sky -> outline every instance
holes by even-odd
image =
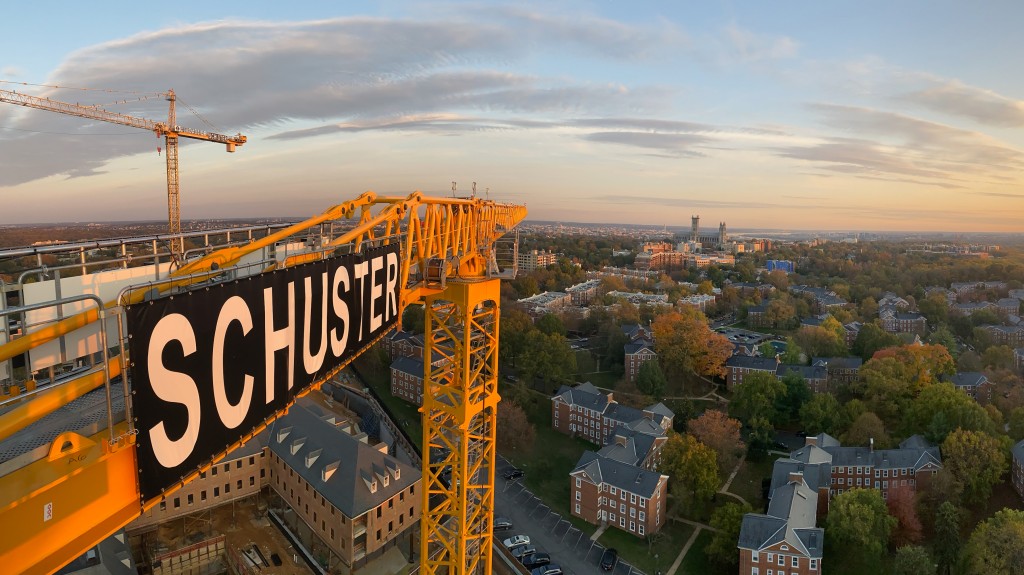
[[[449,196],[453,180],[463,196],[476,181],[479,196],[526,205],[533,220],[689,226],[690,215],[700,215],[706,227],[861,230],[1024,231],[1024,35],[1019,33],[1024,4],[1018,1],[709,2],[422,3],[418,2],[113,2],[60,8],[30,2],[9,13],[0,40],[0,88],[165,121],[168,103],[156,94],[173,88],[178,97],[178,125],[249,138],[234,155],[211,143],[183,141],[180,151],[182,219],[309,216],[366,191],[403,196],[415,190]],[[143,130],[0,103],[0,223],[166,219],[166,173],[161,140]]]

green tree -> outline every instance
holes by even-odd
[[[657,359],[645,362],[639,368],[636,381],[638,389],[643,393],[654,397],[660,399],[666,385],[666,379]]]
[[[833,435],[839,434],[841,429],[845,428],[844,413],[837,399],[832,394],[826,393],[813,395],[800,409],[800,421],[804,431],[812,435],[823,432]]]
[[[528,334],[535,329],[532,320],[526,313],[516,309],[511,309],[502,313],[501,320],[499,324],[499,352],[502,360],[510,362],[514,367],[518,358],[524,350]]]
[[[964,549],[964,560],[965,574],[974,575],[1024,573],[1024,511],[1009,509],[1003,509],[976,527]]]
[[[974,400],[961,391],[956,389],[951,383],[939,383],[924,390],[911,404],[909,409],[904,412],[904,425],[908,433],[914,431],[922,432],[931,442],[940,443],[956,428],[994,433],[996,428],[986,411]]]
[[[948,435],[941,447],[944,467],[964,486],[964,499],[969,503],[982,503],[990,496],[993,486],[998,483],[1007,466],[1006,456],[999,440],[982,432],[958,429]]]
[[[670,476],[674,489],[686,494],[691,501],[707,501],[717,492],[719,472],[716,453],[713,449],[701,443],[691,435],[672,433],[663,447],[660,471]]]
[[[766,357],[770,358],[775,357],[778,353],[775,348],[770,342],[764,342],[758,346],[758,352],[762,357]]]
[[[869,411],[862,414],[852,423],[849,429],[842,437],[842,443],[854,446],[868,446],[873,439],[875,449],[884,449],[888,448],[890,444],[890,440],[889,436],[886,432],[884,423],[873,413]]]
[[[954,335],[947,327],[943,325],[934,332],[929,335],[927,339],[928,343],[937,345],[941,345],[946,348],[951,357],[956,359],[958,355],[956,339]]]
[[[898,521],[888,513],[888,509],[880,491],[872,489],[851,489],[833,498],[830,504],[825,530],[826,538],[831,544],[832,549],[843,549],[847,558],[856,557],[881,557],[886,547],[892,530]]]
[[[1015,366],[1014,350],[1005,345],[997,345],[988,348],[982,355],[982,364],[987,369],[997,370],[1001,369],[1008,370],[1013,370]]]
[[[577,372],[576,357],[565,337],[557,334],[547,335],[535,329],[527,333],[519,363],[520,372],[525,381],[529,382],[538,377],[545,381],[560,383],[570,383]]]
[[[807,356],[797,342],[791,337],[786,338],[786,346],[784,351],[779,358],[781,363],[791,365],[804,365],[807,361]]]
[[[898,548],[895,554],[893,565],[893,575],[935,575],[935,565],[927,550],[923,547],[915,545],[909,545]]]
[[[870,360],[875,352],[888,347],[900,345],[901,341],[896,335],[885,332],[881,327],[873,323],[863,325],[855,340],[851,350],[854,354],[859,356],[865,361]]]
[[[1023,439],[1024,439],[1024,407],[1017,407],[1011,411],[1008,423],[1009,427],[1008,434],[1015,443]]]
[[[753,511],[749,505],[729,502],[714,511],[710,520],[711,527],[717,530],[713,534],[711,543],[704,549],[707,556],[720,565],[734,567],[738,564],[739,555],[736,551],[736,543],[739,537],[743,516]]]
[[[777,404],[776,408],[781,418],[791,421],[797,421],[800,414],[800,410],[806,402],[810,400],[812,395],[810,390],[804,378],[798,372],[788,372],[782,377],[782,381],[787,391],[777,399]]]
[[[949,573],[951,569],[959,560],[962,542],[960,533],[963,514],[958,507],[949,501],[944,501],[936,510],[934,546],[939,573],[945,575]]]
[[[777,407],[779,401],[786,393],[786,386],[772,373],[758,371],[745,376],[743,382],[734,389],[733,398],[730,402],[729,407],[730,414],[741,421],[750,421],[757,417],[765,418],[774,425],[782,422]]]
[[[420,334],[424,333],[425,314],[424,306],[419,304],[411,304],[406,307],[403,313],[401,322],[403,330],[416,334]]]
[[[566,330],[561,319],[557,315],[550,313],[546,313],[537,320],[535,324],[536,328],[547,335],[566,335]]]
[[[749,425],[750,429],[748,439],[752,448],[766,451],[771,448],[774,442],[775,429],[771,421],[767,417],[759,416],[749,419]]]

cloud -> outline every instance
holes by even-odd
[[[12,66],[5,66],[0,68],[0,77],[9,78],[16,78],[22,76],[23,72],[20,68]]]
[[[735,61],[750,63],[763,61],[787,59],[797,57],[799,50],[799,43],[788,36],[773,36],[755,33],[731,23],[723,32],[723,37],[725,41],[725,49],[723,56]]]
[[[929,88],[901,95],[899,98],[945,114],[970,118],[985,124],[1001,127],[1019,127],[1024,125],[1024,101],[1012,99],[991,91],[964,84],[956,80],[949,80]]]
[[[1014,180],[1024,168],[1024,153],[986,135],[896,113],[867,108],[829,104],[810,104],[810,108],[820,114],[823,124],[850,136],[828,136],[817,144],[781,147],[774,152],[783,157],[810,161],[818,164],[819,169],[860,177],[951,188],[964,187],[967,182],[1003,183]]]

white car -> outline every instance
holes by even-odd
[[[523,535],[516,535],[506,539],[502,542],[506,548],[511,548],[518,545],[529,544],[530,540],[529,536]]]

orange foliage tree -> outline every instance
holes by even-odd
[[[711,330],[705,317],[700,311],[690,307],[685,307],[679,312],[672,312],[660,315],[653,321],[652,330],[655,342],[655,348],[660,360],[668,373],[675,377],[691,371],[706,376],[722,376],[726,375],[725,362],[732,353],[732,345],[726,337]]]

